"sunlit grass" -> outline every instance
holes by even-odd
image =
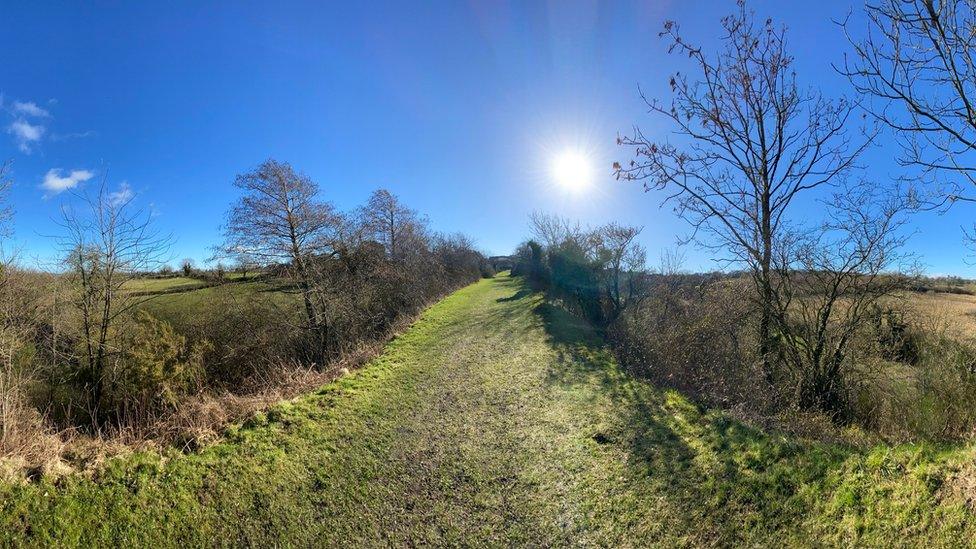
[[[159,292],[181,290],[202,287],[208,284],[205,281],[187,277],[171,277],[167,278],[139,278],[128,281],[125,285],[126,290],[134,292]]]
[[[465,288],[435,306],[370,364],[306,397],[283,403],[227,431],[225,441],[192,455],[141,453],[116,460],[92,479],[74,476],[0,488],[0,528],[9,544],[86,545],[415,546],[419,545],[578,546],[796,545],[947,546],[972,538],[974,522],[964,503],[972,449],[925,445],[881,446],[865,451],[763,433],[626,374],[588,326],[529,292],[515,279],[500,277]]]

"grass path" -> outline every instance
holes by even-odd
[[[5,544],[153,546],[223,545],[352,546],[485,545],[493,546],[804,545],[966,545],[972,539],[973,519],[950,479],[974,460],[972,450],[910,445],[862,452],[765,435],[697,407],[674,392],[658,390],[623,373],[585,325],[548,306],[514,279],[499,277],[462,289],[437,305],[368,366],[308,396],[281,405],[229,430],[226,441],[193,455],[138,454],[114,461],[94,480],[75,477],[0,487],[0,528]]]

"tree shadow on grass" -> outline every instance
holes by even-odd
[[[500,298],[496,299],[496,302],[502,303],[516,301],[521,299],[534,293],[529,288],[523,288],[518,291],[514,294],[508,297]]]
[[[488,282],[494,286],[513,293],[506,297],[494,298],[490,306],[476,306],[465,311],[463,317],[459,318],[452,316],[452,320],[438,327],[439,339],[448,344],[455,344],[457,340],[469,337],[476,333],[478,337],[500,337],[505,338],[524,329],[533,314],[531,308],[522,300],[531,299],[534,294],[519,278],[497,277]],[[499,302],[504,306],[495,306]]]
[[[675,513],[670,513],[674,528],[710,545],[718,540],[720,545],[759,539],[772,532],[799,532],[811,501],[804,495],[805,487],[822,482],[830,471],[840,466],[850,451],[837,447],[792,442],[782,437],[770,436],[738,422],[719,412],[710,412],[674,391],[662,390],[625,372],[617,363],[610,349],[592,326],[555,305],[543,302],[534,309],[557,355],[556,365],[547,374],[546,382],[568,390],[592,386],[589,399],[603,406],[609,398],[611,416],[593,437],[596,444],[616,444],[627,452],[627,466],[634,480],[629,487],[640,498],[652,502],[664,497]],[[757,528],[754,532],[742,526],[747,524]]]

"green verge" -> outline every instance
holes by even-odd
[[[973,459],[973,449],[909,445],[861,451],[765,434],[625,374],[587,326],[550,306],[511,277],[499,277],[464,288],[436,305],[369,365],[307,396],[280,405],[228,430],[225,441],[192,455],[140,453],[113,460],[92,479],[73,476],[0,486],[0,527],[5,545],[117,546],[278,545],[294,546],[485,545],[816,545],[939,546],[971,543],[974,524],[957,472],[965,476]]]

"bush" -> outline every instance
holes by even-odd
[[[483,258],[479,263],[479,269],[481,278],[493,278],[497,274],[496,271],[490,262]]]
[[[543,247],[537,242],[531,240],[522,244],[517,251],[515,255],[515,264],[511,272],[511,276],[524,276],[532,288],[536,290],[544,290],[548,288],[549,282],[551,277],[545,260]]]
[[[205,339],[189,345],[186,337],[175,332],[169,323],[154,318],[144,311],[139,311],[128,343],[115,365],[110,386],[110,399],[116,403],[124,424],[175,406],[183,396],[201,388],[204,374],[203,359],[213,348]]]
[[[914,364],[918,363],[922,349],[925,344],[924,335],[919,329],[913,329],[906,319],[905,312],[892,306],[876,306],[872,309],[872,319],[880,354],[885,360]]]
[[[753,352],[756,335],[743,328],[751,311],[743,297],[749,290],[740,279],[708,279],[691,276],[657,276],[648,300],[624,313],[608,330],[610,341],[621,361],[630,371],[663,386],[677,388],[700,402],[733,410],[741,417],[801,432],[817,413],[798,410],[792,398],[801,381],[783,372],[772,385],[763,379]],[[973,341],[960,341],[948,335],[945,327],[923,326],[908,321],[914,316],[893,303],[873,310],[871,327],[854,336],[842,379],[844,416],[830,415],[830,419],[839,426],[854,424],[890,441],[939,440],[962,440],[976,432],[976,346]],[[817,436],[835,436],[825,428]]]
[[[79,265],[67,260],[72,274],[36,273],[15,293],[19,300],[5,300],[11,284],[0,284],[0,345],[7,343],[5,329],[15,326],[23,333],[16,334],[30,371],[12,386],[4,375],[22,372],[0,369],[0,453],[37,454],[24,443],[42,439],[43,432],[80,432],[98,439],[106,436],[132,442],[161,434],[166,441],[186,438],[172,434],[194,424],[194,410],[250,403],[242,407],[249,409],[274,400],[284,384],[306,387],[295,379],[324,379],[337,362],[364,356],[425,307],[450,292],[494,273],[490,264],[463,235],[439,236],[428,232],[425,218],[400,206],[392,229],[395,239],[386,232],[364,230],[361,210],[339,220],[356,230],[333,234],[336,240],[301,257],[305,271],[296,277],[295,260],[268,265],[257,284],[211,284],[183,302],[158,307],[135,299],[125,303],[113,292],[130,280],[148,273],[118,271],[117,283],[97,295],[84,285]],[[91,310],[79,296],[112,297],[111,321],[104,328],[84,322]],[[188,258],[180,263],[181,274],[220,282],[226,270],[219,262],[211,272],[200,272]],[[222,418],[236,417],[226,410],[209,410],[206,431],[215,433]],[[94,339],[101,347],[93,361],[89,343]],[[163,277],[174,272],[166,265],[158,271]],[[242,271],[251,270],[251,263],[241,258]],[[163,320],[149,315],[151,309],[167,316]]]
[[[753,365],[753,357],[748,354],[749,341],[740,329],[749,311],[740,296],[739,280],[703,281],[675,275],[658,278],[646,300],[639,306],[626,311],[608,330],[609,337],[622,363],[635,374],[649,379],[660,385],[676,388],[702,402],[724,406],[746,405],[756,409],[766,409],[771,405],[772,397]]]

